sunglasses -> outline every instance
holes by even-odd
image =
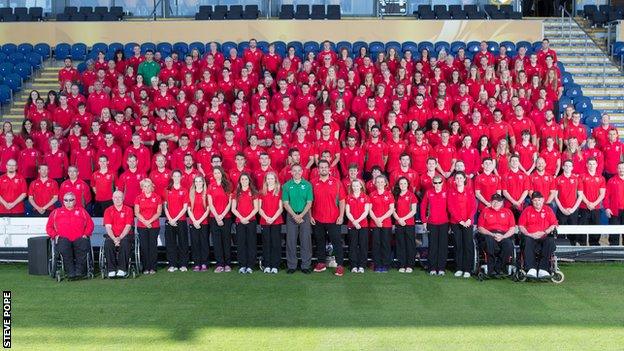
[[[442,182],[433,182],[434,185],[438,185],[442,184]]]
[[[74,199],[65,199],[62,201],[67,202],[73,202],[76,200]]]

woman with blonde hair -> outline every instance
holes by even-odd
[[[190,223],[189,229],[191,240],[191,247],[194,264],[193,271],[207,271],[209,250],[208,231],[208,204],[206,182],[203,176],[199,175],[194,177],[192,186],[189,191],[189,200],[188,215]]]
[[[256,215],[258,211],[258,199],[256,190],[249,173],[243,172],[239,178],[236,190],[232,197],[231,205],[233,213],[235,217],[236,225],[237,251],[237,256],[240,268],[238,273],[245,274],[249,274],[253,273],[253,267],[257,258],[257,234]]]
[[[260,216],[260,223],[262,230],[262,240],[264,273],[277,274],[279,265],[281,258],[281,229],[283,222],[283,206],[281,198],[281,187],[275,172],[268,172],[265,176],[259,196],[259,207],[258,212]]]
[[[143,268],[143,274],[155,274],[157,261],[157,241],[160,228],[159,224],[159,220],[162,210],[162,201],[160,196],[154,192],[154,186],[152,181],[148,177],[140,182],[141,192],[135,199],[134,204],[134,213],[137,220],[137,229],[139,236],[141,255],[141,264]]]

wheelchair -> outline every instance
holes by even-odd
[[[48,263],[49,276],[59,282],[68,278],[65,269],[63,262],[61,253],[56,251],[56,244],[54,239],[50,239],[50,252],[51,254]],[[94,252],[89,238],[89,246],[91,248],[87,251],[86,260],[86,268],[87,266],[86,278],[93,279],[95,275],[94,270],[95,270],[94,263]]]
[[[565,279],[564,273],[559,269],[557,257],[555,253],[549,258],[549,263],[550,265],[548,271],[550,273],[550,277],[540,278],[531,278],[527,277],[527,271],[525,267],[524,237],[521,237],[519,249],[519,256],[516,262],[516,271],[512,279],[517,282],[536,281],[550,281],[556,284],[561,284]],[[537,251],[536,260],[541,259],[541,252]],[[551,235],[556,239],[556,229]]]
[[[501,264],[503,270],[502,274],[491,274],[488,270],[488,260],[495,259],[494,265],[495,267],[500,259],[498,256],[501,252],[500,248],[495,251],[496,257],[489,257],[485,249],[484,244],[478,237],[481,234],[477,234],[477,237],[475,247],[476,252],[475,255],[475,262],[476,272],[475,276],[478,281],[482,281],[490,279],[514,278],[516,274],[516,249],[512,250],[512,255],[511,262],[505,265]]]
[[[123,278],[130,278],[128,277],[136,278],[138,274],[141,270],[140,249],[140,244],[139,239],[137,234],[135,232],[134,238],[134,242],[132,246],[130,256],[128,260],[128,270],[126,274]],[[108,277],[107,272],[107,260],[104,247],[104,243],[99,249],[98,265],[100,269],[101,279],[114,279]],[[106,239],[107,235],[104,233],[104,242]]]

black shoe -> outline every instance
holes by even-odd
[[[307,268],[308,269],[304,269],[300,270],[302,271],[302,273],[306,274],[310,274],[312,273],[311,269]]]
[[[289,274],[294,274],[296,270],[294,269],[288,269],[286,273]]]

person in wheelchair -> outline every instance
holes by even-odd
[[[513,256],[514,245],[512,238],[515,232],[516,227],[514,216],[510,209],[503,207],[503,198],[501,194],[496,193],[491,196],[490,207],[485,207],[481,212],[478,219],[478,240],[481,247],[484,251],[486,255],[487,274],[493,276],[503,274],[511,274],[511,270],[503,271],[507,267],[511,267]]]
[[[124,196],[123,192],[119,191],[115,191],[112,197],[113,205],[109,207],[104,211],[103,222],[106,232],[104,246],[105,251],[108,275],[109,278],[116,277],[124,277],[128,271],[128,265],[134,242],[134,234],[132,230],[132,226],[134,222],[134,216],[133,211],[130,207],[123,204]]]
[[[525,263],[526,275],[529,278],[550,278],[551,274],[550,270],[550,261],[556,249],[553,233],[558,225],[557,219],[552,209],[548,206],[544,206],[544,196],[539,192],[534,192],[531,197],[532,205],[526,208],[522,213],[519,219],[519,229],[523,236],[524,246],[523,251]],[[539,252],[539,263],[537,260]]]
[[[70,280],[84,277],[87,272],[87,261],[91,248],[90,237],[94,228],[94,224],[92,219],[85,209],[76,205],[76,196],[71,192],[66,192],[63,197],[63,203],[62,207],[53,210],[48,218],[46,228],[46,232],[54,242],[56,252],[60,253],[65,272]]]

